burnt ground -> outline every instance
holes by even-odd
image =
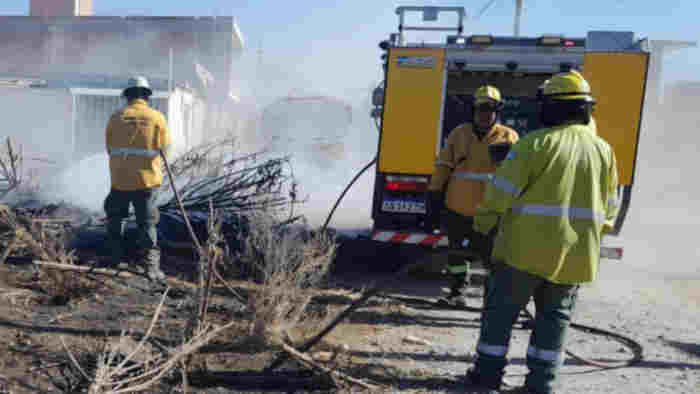
[[[107,341],[116,341],[124,329],[136,334],[146,331],[162,293],[137,272],[127,279],[95,274],[73,273],[52,280],[72,287],[70,295],[56,298],[42,283],[42,268],[21,264],[0,265],[0,388],[13,393],[62,392],[56,388],[75,380],[62,340],[78,359],[88,363]],[[415,269],[350,316],[310,351],[324,364],[381,387],[381,392],[480,392],[465,388],[461,378],[472,359],[480,325],[478,312],[440,309],[430,305],[447,283],[436,273]],[[598,283],[583,288],[576,321],[619,332],[640,342],[646,348],[644,361],[627,368],[604,369],[589,366],[568,357],[562,369],[561,393],[694,393],[700,391],[700,285],[700,278],[661,280],[618,264],[606,266]],[[309,392],[331,392],[328,381],[293,362],[286,363],[274,376],[254,380],[280,351],[274,344],[262,343],[248,334],[249,321],[244,308],[224,287],[215,286],[209,317],[218,324],[233,320],[238,322],[195,356],[195,365],[207,365],[190,377],[193,393],[287,392],[294,387]],[[425,255],[412,250],[397,250],[371,247],[361,241],[340,249],[340,258],[324,288],[317,293],[310,308],[317,313],[289,331],[295,344],[317,333],[327,320],[351,303],[370,283],[386,281],[399,266],[427,261]],[[191,271],[192,262],[179,255],[165,254],[162,263],[172,290],[152,336],[163,345],[176,344],[183,333],[185,318],[195,307],[187,301],[194,288]],[[631,353],[620,342],[575,331],[569,339],[567,349],[598,361],[630,359]],[[518,324],[514,331],[507,377],[514,386],[522,382],[526,372],[524,357],[529,331]],[[169,375],[148,392],[178,392],[178,375]],[[247,281],[231,280],[230,285],[243,294],[254,294],[257,285]],[[473,299],[474,307],[481,304],[478,294]],[[356,386],[344,390],[362,391]]]

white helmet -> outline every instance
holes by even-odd
[[[137,76],[130,78],[125,89],[124,88],[123,94],[126,95],[126,92],[131,89],[141,89],[145,91],[148,96],[152,95],[152,91],[149,83],[146,77],[142,76]]]

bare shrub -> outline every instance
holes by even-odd
[[[23,167],[23,157],[20,146],[19,150],[14,146],[10,137],[7,137],[6,142],[2,149],[0,149],[0,199],[16,188],[22,183]]]
[[[296,231],[292,229],[280,230],[274,217],[262,214],[252,217],[250,233],[245,241],[244,250],[237,261],[255,270],[261,284],[259,291],[249,296],[248,307],[252,314],[249,332],[252,337],[275,343],[286,336],[288,331],[300,322],[314,294],[314,287],[320,284],[327,273],[336,248],[332,240],[324,233],[312,235],[302,230]]]
[[[5,246],[3,253],[3,260],[11,254],[20,255],[46,261],[50,261],[65,264],[73,264],[76,259],[75,253],[67,248],[71,236],[65,227],[48,225],[30,216],[17,215],[9,206],[0,204],[0,243]]]
[[[11,255],[18,255],[35,259],[63,264],[75,264],[77,259],[76,252],[67,248],[70,237],[69,231],[61,227],[57,228],[46,225],[39,221],[35,221],[34,218],[16,215],[10,208],[4,205],[0,205],[0,243],[3,247],[0,254],[0,264]],[[70,300],[90,294],[98,288],[96,282],[79,273],[42,267],[34,272],[31,277],[20,276],[14,277],[15,286],[41,290],[49,304],[60,305],[66,304]]]

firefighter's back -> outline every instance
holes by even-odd
[[[521,155],[527,155],[527,170],[522,175],[529,177],[526,187],[512,208],[510,215],[506,215],[504,230],[510,234],[504,234],[510,245],[500,249],[508,254],[501,256],[510,263],[559,283],[572,283],[589,282],[595,278],[598,266],[601,231],[606,212],[615,165],[613,152],[609,144],[593,132],[589,126],[576,124],[558,126],[532,132],[518,142],[518,148],[513,151],[511,158]],[[533,259],[539,262],[533,266]]]
[[[119,190],[139,190],[153,188],[162,184],[162,177],[161,162],[158,156],[158,150],[162,149],[169,144],[169,138],[166,121],[163,114],[149,106],[145,100],[135,100],[128,105],[115,113],[108,123],[106,139],[108,149],[117,153],[110,155],[110,167],[113,187]],[[118,152],[124,152],[121,156]]]

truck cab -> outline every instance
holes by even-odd
[[[428,234],[422,230],[428,214],[427,187],[434,170],[437,156],[451,130],[460,124],[472,121],[472,95],[478,87],[487,84],[497,87],[505,99],[505,106],[500,122],[514,129],[522,136],[540,127],[535,97],[538,86],[557,73],[574,69],[580,71],[589,82],[597,104],[594,114],[598,135],[605,139],[615,150],[618,161],[622,208],[612,235],[618,235],[622,229],[632,193],[650,53],[645,39],[637,39],[632,31],[591,31],[584,37],[568,37],[560,35],[525,37],[463,34],[464,9],[460,7],[398,7],[399,31],[380,43],[385,81],[374,95],[372,116],[376,118],[380,129],[372,211],[373,224],[372,239],[381,242],[418,244],[431,248],[445,247],[449,244],[445,233]],[[410,12],[422,12],[425,20],[435,20],[440,13],[457,13],[458,26],[429,28],[424,26],[412,27],[404,24],[404,15]],[[429,43],[411,43],[404,40],[405,30],[432,30],[439,31],[455,31],[441,42]],[[605,257],[618,259],[622,257],[622,248],[604,248],[601,253]]]

